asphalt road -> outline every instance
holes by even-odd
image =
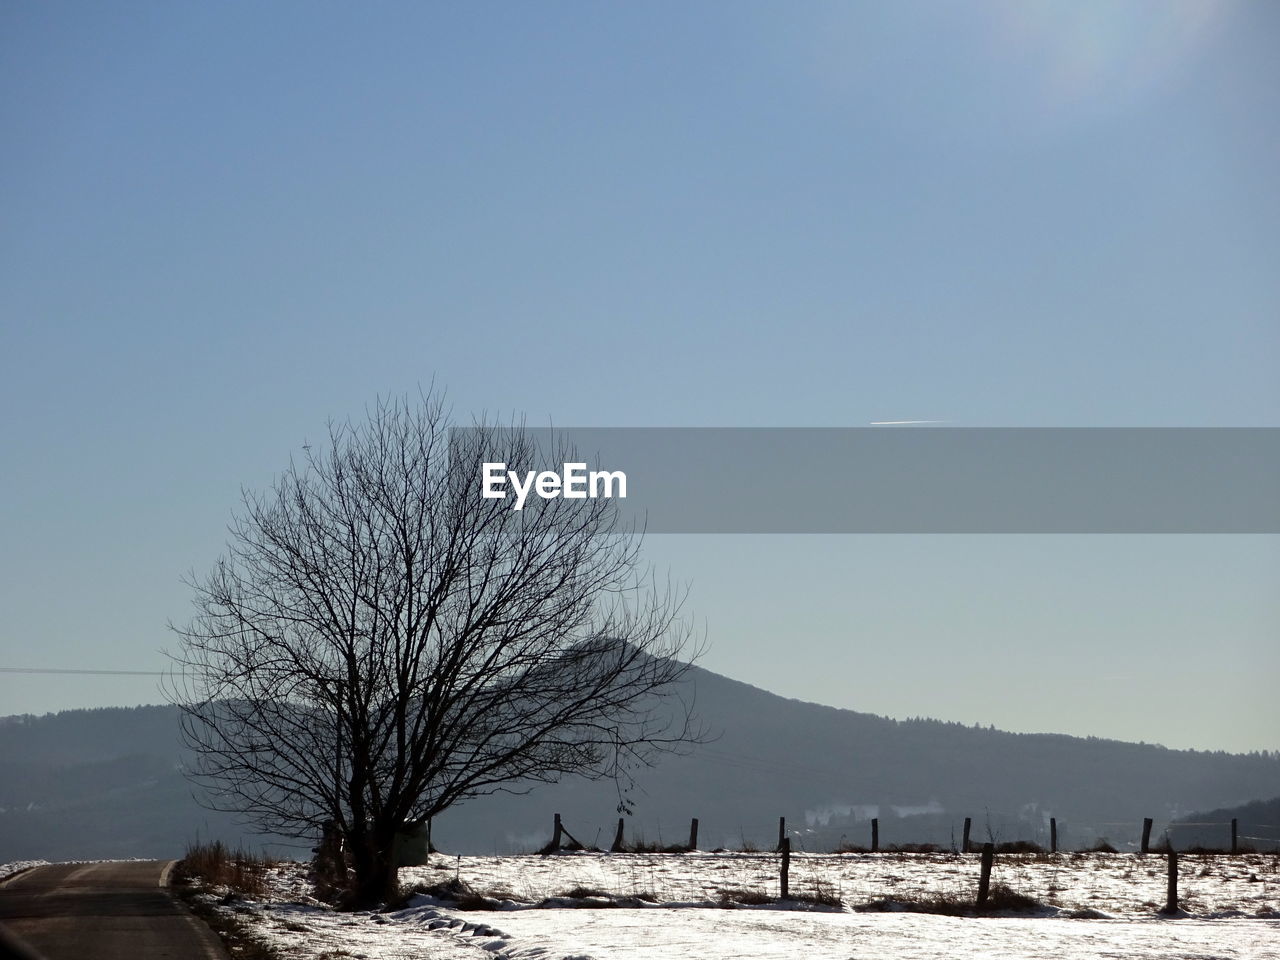
[[[169,895],[167,883],[173,861],[128,861],[85,864],[54,864],[33,868],[0,885],[0,925],[32,949],[41,960],[151,960],[158,957],[179,960],[228,960],[228,955],[214,933]],[[23,957],[20,948],[0,937],[0,958]]]

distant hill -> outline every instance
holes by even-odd
[[[933,720],[896,720],[787,699],[704,670],[692,671],[698,711],[722,736],[689,756],[668,758],[640,778],[627,831],[643,833],[645,840],[676,844],[686,838],[690,817],[700,817],[700,846],[740,846],[744,840],[765,849],[776,844],[778,817],[785,815],[797,845],[826,850],[841,842],[868,843],[870,815],[879,815],[881,843],[958,841],[965,816],[973,817],[973,839],[1029,839],[1048,844],[1047,817],[1057,817],[1061,845],[1084,845],[1104,836],[1120,849],[1137,842],[1143,817],[1154,817],[1158,831],[1178,815],[1277,793],[1280,786],[1280,754],[1253,755],[1171,750],[1159,746],[1060,735],[1018,734]],[[618,797],[611,784],[560,783],[525,797],[496,796],[474,800],[442,817],[435,830],[437,845],[490,852],[517,847],[535,849],[549,838],[552,812],[560,812],[578,840],[610,842]]]
[[[177,709],[166,705],[67,711],[39,717],[21,716],[0,718],[0,862],[22,859],[95,859],[179,856],[188,842],[217,836],[231,843],[262,844],[251,830],[237,826],[231,816],[202,810],[180,768],[184,755],[178,740]]]
[[[900,721],[791,700],[695,667],[690,680],[699,713],[720,738],[640,773],[629,796],[628,836],[674,844],[686,840],[690,817],[699,817],[701,847],[740,846],[745,841],[766,849],[776,842],[778,817],[785,816],[798,849],[827,849],[842,841],[867,843],[870,816],[879,815],[881,843],[957,841],[964,816],[973,817],[975,838],[1047,840],[1047,817],[1057,816],[1061,845],[1081,845],[1103,836],[1119,847],[1136,840],[1143,816],[1156,818],[1159,830],[1177,817],[1280,794],[1280,756],[1170,750],[1157,746],[1054,735],[1016,734],[931,720]],[[0,719],[0,861],[37,857],[49,859],[171,855],[199,836],[259,842],[228,816],[201,810],[181,772],[176,709],[160,706]],[[441,849],[472,854],[539,848],[549,837],[553,813],[560,812],[568,829],[582,842],[608,845],[617,819],[615,785],[571,780],[520,796],[500,794],[470,801],[438,818],[433,835]]]
[[[1176,849],[1199,847],[1214,849],[1230,847],[1230,824],[1233,819],[1237,821],[1237,839],[1240,847],[1266,851],[1280,849],[1280,796],[1270,800],[1257,800],[1246,804],[1193,813],[1170,825],[1170,839]]]

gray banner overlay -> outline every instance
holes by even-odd
[[[615,500],[623,516],[656,533],[1280,533],[1280,428],[531,428],[523,432],[539,452],[536,459],[510,467],[560,470],[568,447],[592,469],[626,472],[626,498]],[[483,431],[484,452],[474,463],[476,497],[481,497],[481,459],[501,459],[510,430]],[[477,440],[474,428],[459,428],[454,439]],[[537,508],[531,491],[525,509]],[[464,442],[470,460],[477,448]]]

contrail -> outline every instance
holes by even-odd
[[[121,670],[50,668],[49,668],[0,667],[0,673],[35,674],[68,674],[93,675],[165,676],[162,671],[143,671]]]

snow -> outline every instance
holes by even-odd
[[[665,960],[751,958],[755,960],[815,960],[855,958],[870,960],[935,960],[939,957],[980,960],[996,957],[1054,960],[1091,957],[1122,957],[1134,959],[1280,958],[1280,929],[1274,921],[1115,921],[1039,919],[956,918],[901,914],[812,913],[747,910],[670,910],[655,919],[655,910],[524,911],[500,918],[505,957],[515,960],[538,960],[575,956],[607,960]]]
[[[830,958],[893,960],[1002,957],[1053,960],[1124,957],[1139,960],[1280,960],[1280,858],[1253,855],[1180,858],[1185,913],[1172,920],[1155,913],[1164,898],[1165,857],[1097,854],[997,858],[994,880],[1046,902],[1046,908],[1031,916],[947,917],[893,910],[857,913],[852,905],[945,895],[971,899],[976,882],[977,857],[946,855],[795,855],[792,859],[792,892],[805,893],[818,884],[844,898],[843,908],[816,908],[799,904],[720,907],[722,890],[748,890],[777,896],[777,856],[756,854],[596,855],[434,858],[431,866],[401,870],[402,883],[429,886],[458,878],[480,892],[502,898],[496,909],[464,910],[422,894],[411,897],[408,908],[391,912],[338,913],[309,898],[303,864],[283,864],[270,876],[271,895],[262,902],[236,902],[230,908],[289,957],[317,958],[335,951],[370,960],[393,958],[535,960],[636,960]],[[558,896],[579,885],[618,895],[656,895],[656,904],[628,899],[623,907],[598,898],[567,900]],[[1090,919],[1070,918],[1088,909]]]
[[[488,928],[460,919],[433,929],[429,923],[395,914],[363,913],[346,914],[311,905],[272,903],[238,904],[238,919],[252,924],[254,934],[274,947],[284,956],[317,960],[336,956],[369,958],[375,960],[492,960],[496,954],[483,946],[495,939],[487,934]]]
[[[0,864],[0,882],[15,874],[37,866],[45,865],[49,861],[39,860],[30,860],[26,861],[17,861]]]
[[[675,855],[631,854],[568,854],[541,856],[434,858],[432,866],[402,869],[401,882],[433,884],[455,876],[474,887],[514,901],[535,902],[576,887],[594,888],[620,895],[653,894],[659,901],[695,903],[720,900],[721,890],[745,890],[778,896],[779,863],[776,854],[698,853]],[[1159,855],[1065,853],[1051,856],[998,855],[991,880],[1064,911],[1099,910],[1111,917],[1149,917],[1166,902],[1167,860]],[[792,854],[789,890],[794,894],[832,892],[850,906],[886,899],[907,900],[944,895],[966,900],[977,893],[978,855],[881,853],[856,855]],[[1280,859],[1273,855],[1201,856],[1183,855],[1179,858],[1180,902],[1184,909],[1200,917],[1225,914],[1264,915],[1280,920]]]

